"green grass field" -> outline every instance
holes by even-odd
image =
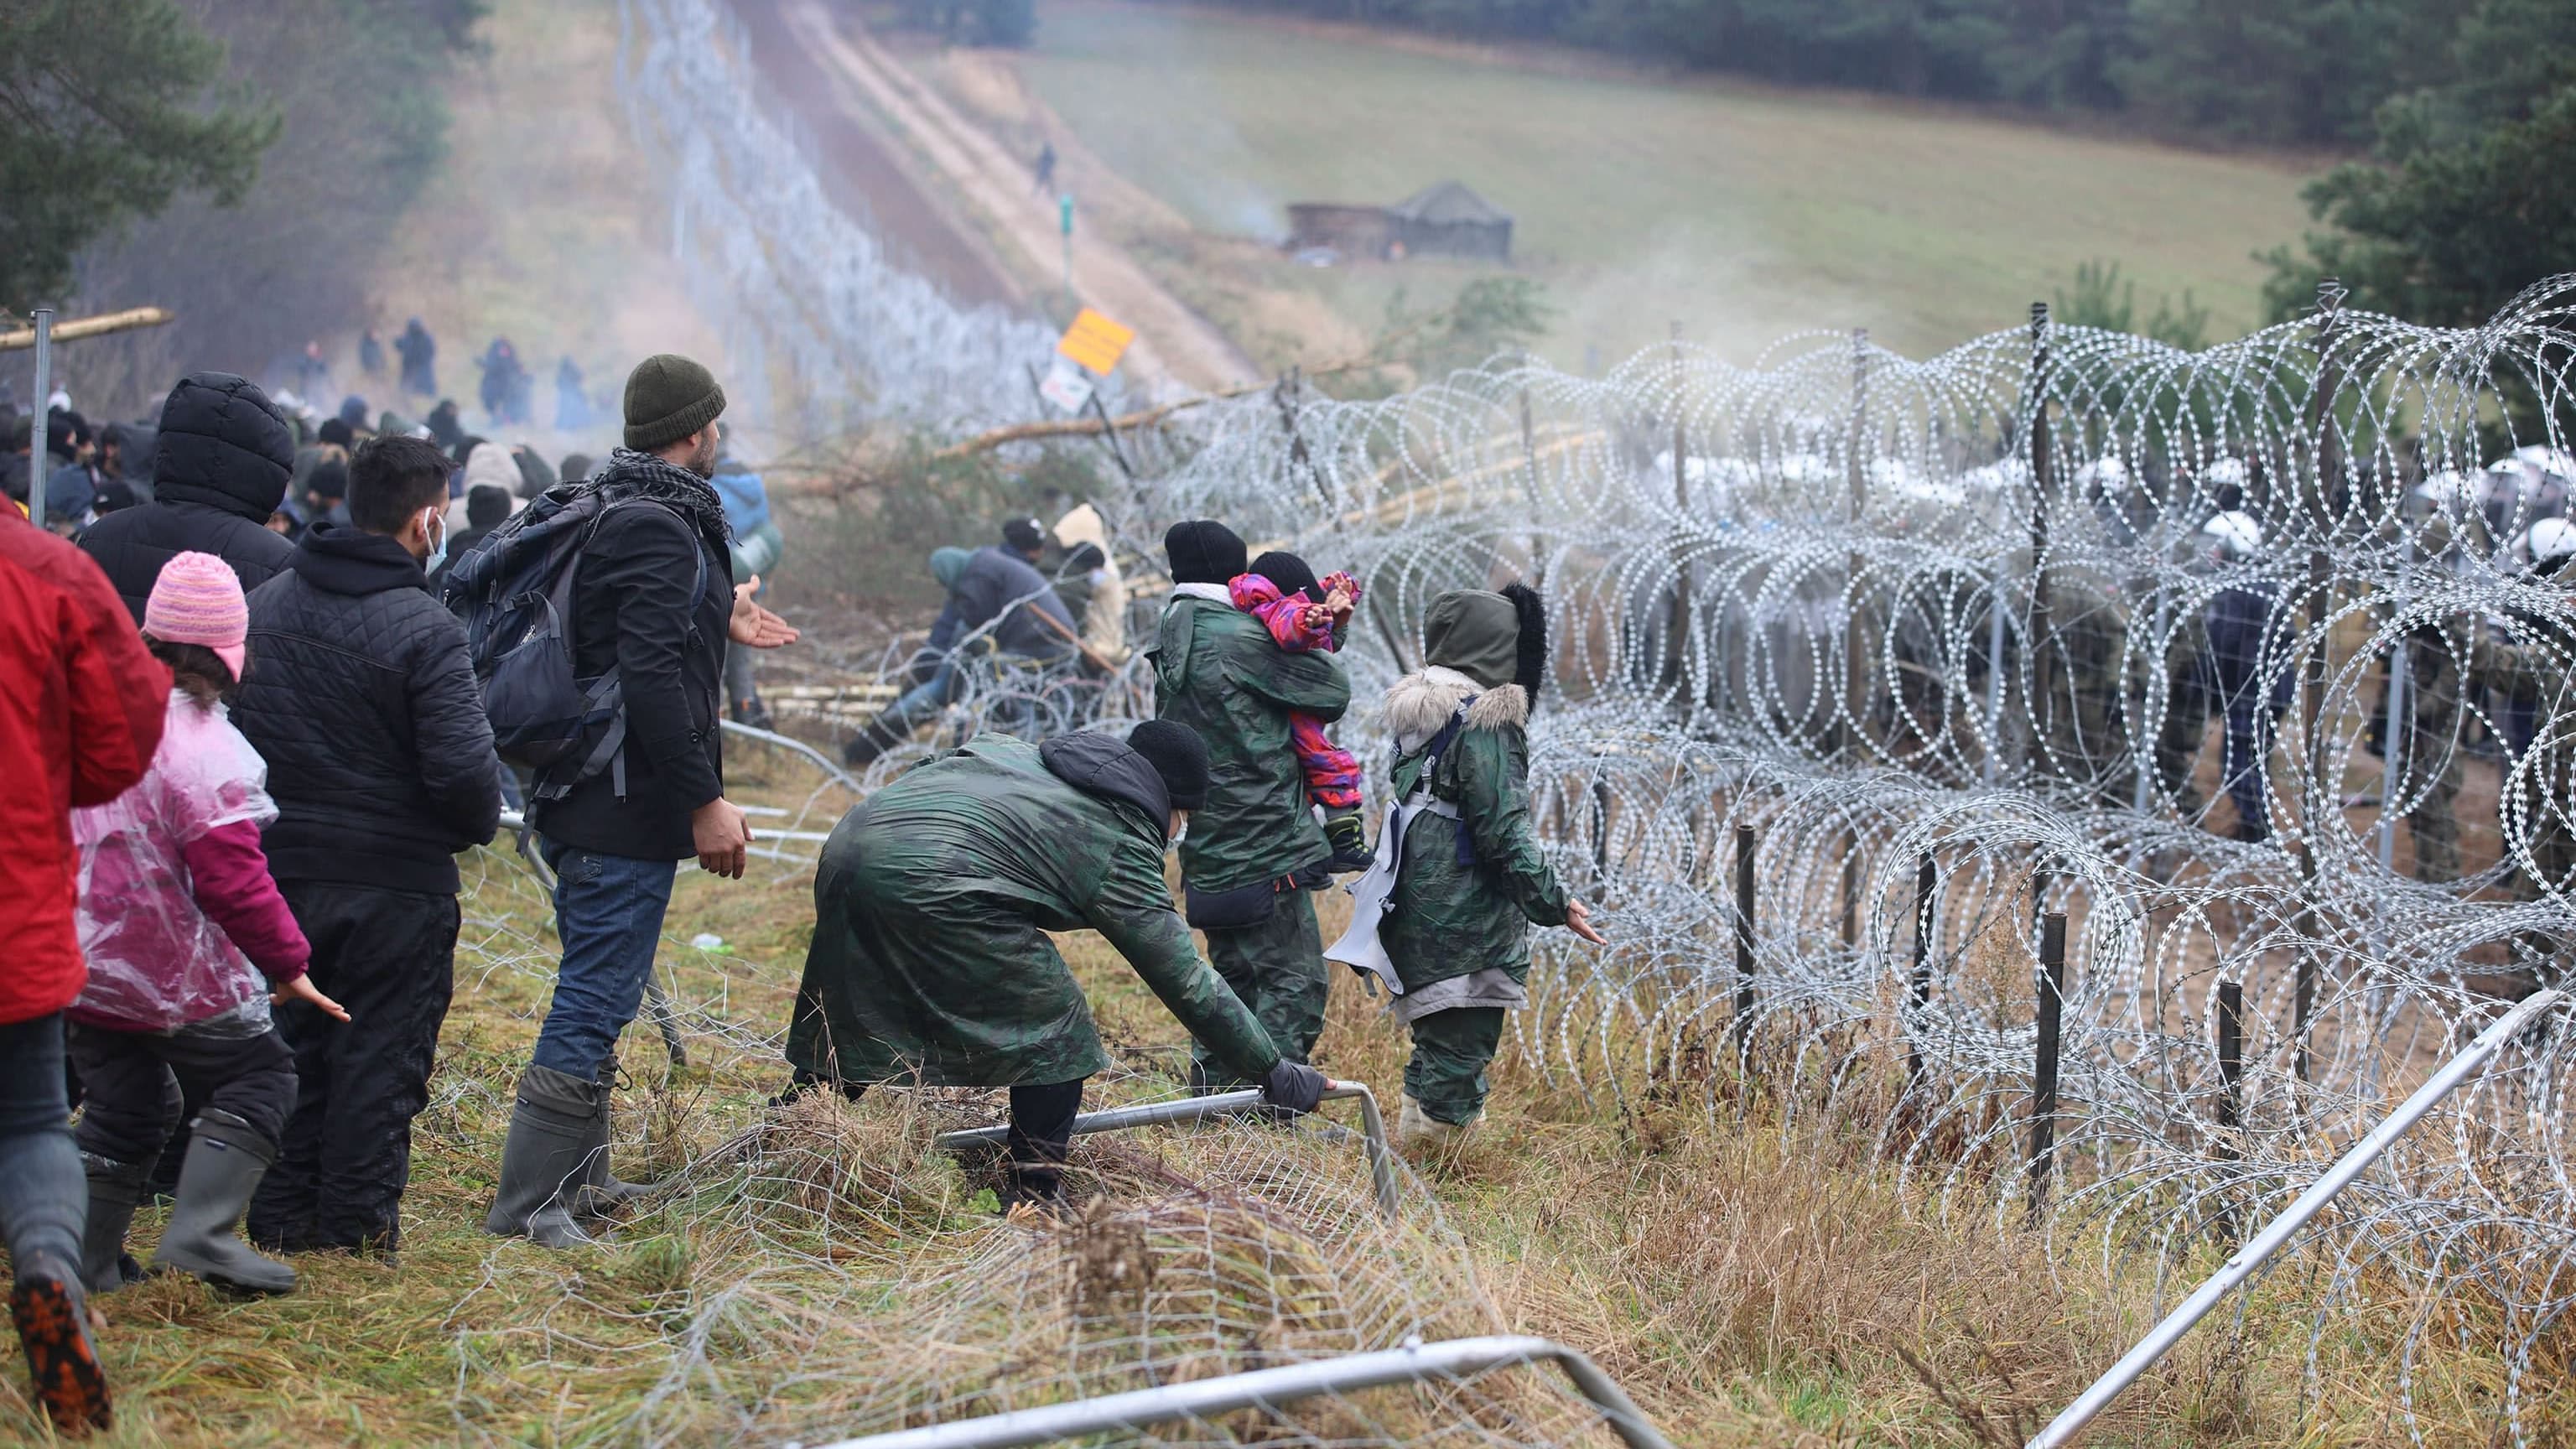
[[[1440,178],[1460,179],[1515,216],[1518,265],[1545,281],[1561,316],[1543,351],[1561,365],[1580,365],[1587,345],[1612,362],[1682,326],[1684,336],[1744,358],[1791,330],[1867,326],[1880,341],[1917,356],[2018,322],[2089,257],[2117,259],[2138,285],[2143,315],[2158,294],[2192,289],[2224,339],[2255,325],[2263,268],[2250,255],[2300,234],[2299,166],[2273,159],[2213,155],[1834,94],[1785,92],[1722,82],[1669,82],[1457,54],[1212,12],[1103,0],[1046,0],[1035,49],[1019,61],[1027,82],[1095,154],[1211,233],[1277,237],[1290,200],[1392,202]],[[1409,271],[1417,303],[1456,286],[1464,268],[1367,266],[1312,273],[1280,260],[1266,285],[1314,289],[1346,316],[1371,324]]]

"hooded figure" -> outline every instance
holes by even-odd
[[[525,500],[522,496],[523,473],[509,450],[497,442],[486,441],[477,445],[467,457],[460,479],[461,487],[456,489],[446,510],[446,524],[451,533],[463,533],[472,527],[469,498],[477,487],[495,488],[510,500],[510,512],[516,512]]]
[[[1312,893],[1329,885],[1332,850],[1310,807],[1303,771],[1291,744],[1292,718],[1301,713],[1328,724],[1343,716],[1351,699],[1347,676],[1331,654],[1282,650],[1259,620],[1235,607],[1228,583],[1246,571],[1247,551],[1240,537],[1213,520],[1192,520],[1169,529],[1164,544],[1174,584],[1152,651],[1158,717],[1190,727],[1206,742],[1210,759],[1209,796],[1179,852],[1190,924],[1207,932],[1207,953],[1221,977],[1254,1011],[1284,1053],[1302,1061],[1321,1034],[1329,988]],[[1193,1083],[1214,1088],[1239,1080],[1210,1042],[1194,1045]]]
[[[1407,815],[1382,831],[1378,864],[1353,892],[1391,875],[1378,939],[1402,989],[1389,1007],[1413,1034],[1398,1134],[1411,1145],[1435,1145],[1458,1135],[1481,1116],[1488,1090],[1484,1073],[1498,1049],[1505,1012],[1526,1004],[1530,925],[1568,925],[1590,938],[1583,905],[1571,897],[1548,865],[1529,818],[1526,724],[1547,660],[1544,608],[1536,592],[1516,583],[1501,593],[1465,589],[1439,595],[1425,616],[1426,667],[1390,688],[1382,715],[1397,749],[1389,793]]]
[[[972,657],[990,653],[1024,664],[1051,665],[1068,653],[1075,635],[1072,617],[1047,581],[1021,557],[996,546],[970,552],[945,546],[930,555],[930,570],[947,594],[947,602],[933,626],[923,654],[916,656],[913,673],[920,680],[844,745],[844,761],[851,766],[865,766],[911,738],[921,724],[959,697],[969,682],[963,668]]]
[[[412,317],[393,345],[400,358],[401,385],[406,392],[426,397],[436,395],[435,361],[436,349],[434,340],[419,317]]]
[[[1093,504],[1084,503],[1069,512],[1055,523],[1052,534],[1067,554],[1057,572],[1057,590],[1077,615],[1083,641],[1099,658],[1114,664],[1125,662],[1130,652],[1127,640],[1127,588],[1110,549],[1104,521]]]
[[[259,387],[236,375],[205,371],[182,378],[165,400],[153,453],[152,503],[108,514],[83,535],[80,545],[100,564],[140,625],[151,589],[163,566],[180,552],[209,552],[231,566],[247,592],[280,571],[294,552],[293,544],[265,526],[285,497],[296,450],[286,417]]]
[[[1085,1078],[1109,1066],[1082,990],[1046,933],[1090,929],[1106,937],[1168,1008],[1238,1076],[1261,1083],[1272,1102],[1302,1111],[1314,1107],[1324,1080],[1310,1068],[1286,1060],[1258,1020],[1200,957],[1170,899],[1162,865],[1172,831],[1206,795],[1206,750],[1186,728],[1149,720],[1124,741],[1087,731],[1032,744],[990,732],[875,791],[836,826],[822,853],[815,885],[817,919],[785,1050],[797,1073],[789,1093],[826,1081],[853,1097],[870,1084],[1011,1088],[1013,1199],[1053,1199]]]

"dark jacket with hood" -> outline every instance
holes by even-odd
[[[1072,1082],[1108,1067],[1084,993],[1046,933],[1091,928],[1106,937],[1180,1021],[1237,1072],[1258,1081],[1280,1058],[1265,1029],[1198,953],[1162,875],[1170,797],[1146,759],[1113,736],[1085,731],[1033,745],[991,732],[881,788],[841,820],[823,850],[816,881],[817,920],[786,1046],[790,1062],[820,1076],[860,1084],[901,1078],[929,1085],[991,1087]]]
[[[98,562],[139,624],[160,569],[178,552],[213,553],[232,567],[247,592],[265,583],[285,566],[294,546],[265,526],[284,496],[296,453],[285,417],[256,385],[231,374],[207,372],[188,375],[172,390],[165,404],[154,449],[152,503],[105,515],[82,536],[81,546]]]
[[[460,889],[454,853],[493,838],[502,802],[498,766],[461,626],[428,590],[421,566],[394,538],[318,523],[306,532],[283,573],[250,594],[249,648],[253,661],[230,717],[268,764],[268,787],[280,813],[263,838],[272,874],[282,881],[323,881],[449,895]]]
[[[1350,704],[1350,683],[1331,654],[1282,651],[1259,620],[1235,608],[1223,585],[1183,584],[1165,608],[1153,652],[1158,717],[1190,726],[1207,745],[1211,787],[1178,854],[1189,890],[1203,893],[1225,892],[1311,873],[1333,853],[1311,811],[1302,771],[1290,743],[1291,715],[1304,713],[1328,724],[1341,718]]]
[[[1068,636],[1077,632],[1073,615],[1038,570],[1018,556],[992,545],[973,552],[953,579],[940,573],[943,558],[934,554],[934,573],[949,591],[947,603],[932,630],[930,648],[945,651],[972,632],[999,618],[988,634],[1002,652],[1042,658],[1071,652]],[[1064,627],[1062,634],[1034,615],[1042,611]]]
[[[536,801],[533,824],[548,839],[604,854],[644,860],[683,860],[696,855],[690,813],[722,794],[720,685],[733,598],[728,536],[719,500],[705,481],[658,459],[620,449],[587,486],[654,500],[607,509],[575,567],[571,628],[577,677],[588,681],[618,667],[627,721],[622,798],[618,772],[605,769],[560,798]]]
[[[1524,1003],[1531,925],[1564,925],[1571,898],[1546,859],[1531,820],[1526,725],[1545,662],[1545,619],[1536,595],[1516,586],[1503,596],[1480,590],[1455,590],[1436,599],[1426,615],[1426,669],[1400,679],[1388,694],[1381,718],[1397,744],[1391,797],[1435,802],[1439,812],[1417,815],[1401,837],[1401,865],[1379,939],[1407,989],[1392,1006],[1402,1021],[1455,1007],[1511,1007]]]

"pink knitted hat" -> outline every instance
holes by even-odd
[[[214,555],[192,551],[175,554],[162,568],[149,595],[142,630],[163,642],[195,644],[210,648],[239,680],[243,671],[248,618],[246,603],[238,578],[230,566]]]

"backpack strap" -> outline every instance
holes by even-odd
[[[1424,762],[1412,792],[1405,797],[1408,802],[1416,795],[1427,797],[1413,809],[1447,819],[1455,824],[1454,838],[1457,865],[1470,868],[1477,863],[1472,840],[1456,803],[1437,798],[1430,790],[1431,779],[1443,754],[1452,746],[1465,727],[1468,712],[1480,696],[1471,696],[1463,701],[1438,733],[1423,748]]]
[[[622,803],[629,797],[626,745],[628,730],[620,667],[613,661],[584,694],[585,714],[608,713],[599,740],[582,756],[580,765],[567,775],[552,771],[540,772],[534,793],[539,799],[561,799],[579,784],[606,770],[610,774],[613,796]],[[632,503],[660,506],[687,533],[696,570],[686,635],[690,645],[702,642],[695,615],[706,602],[709,582],[706,551],[696,529],[679,510],[652,498],[629,494],[608,500],[586,526],[570,567],[565,569],[550,593],[569,639],[577,650],[579,640],[572,638],[573,584],[580,560],[610,512]]]

